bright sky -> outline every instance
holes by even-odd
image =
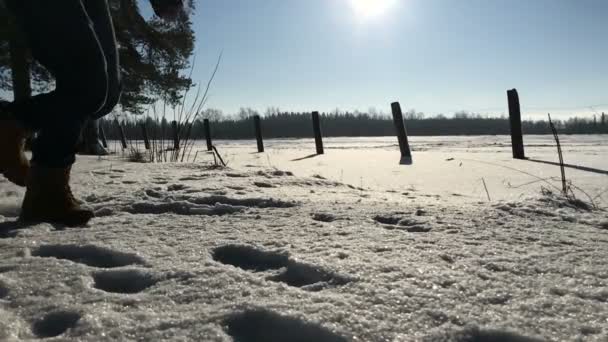
[[[229,113],[236,112],[239,107],[252,107],[261,111],[272,105],[290,111],[309,110],[330,111],[336,108],[368,110],[371,106],[388,113],[392,101],[399,100],[404,108],[414,108],[427,114],[450,113],[461,110],[492,114],[506,113],[506,90],[516,87],[519,91],[526,117],[545,115],[550,110],[555,116],[592,115],[593,110],[608,111],[608,0],[259,0],[199,0],[194,20],[197,37],[197,68],[194,77],[201,83],[206,81],[220,52],[224,51],[224,58],[213,88],[209,105]]]
[[[232,115],[241,107],[252,107],[262,112],[270,105],[288,111],[368,110],[371,106],[382,112],[389,112],[391,101],[400,101],[404,109],[415,109],[430,115],[441,113],[449,115],[461,110],[491,115],[507,114],[506,89],[519,89],[524,118],[545,118],[548,111],[555,117],[592,116],[608,109],[608,0],[240,0],[197,0],[198,8],[193,18],[197,39],[197,60],[194,78],[199,84],[205,84],[221,51],[225,55],[212,89],[209,105]],[[140,0],[146,13],[151,10],[145,0]]]

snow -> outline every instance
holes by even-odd
[[[267,141],[267,153],[257,155],[251,142],[216,142],[230,168],[211,166],[213,158],[204,156],[195,164],[131,164],[116,156],[101,158],[80,157],[73,174],[74,192],[98,214],[88,227],[72,229],[46,223],[29,226],[16,222],[23,190],[0,179],[0,341],[22,341],[44,338],[85,341],[145,340],[214,341],[608,341],[608,268],[605,263],[608,242],[608,220],[606,196],[608,161],[600,157],[608,151],[606,136],[563,137],[566,162],[596,170],[566,169],[571,181],[593,197],[600,208],[592,208],[544,190],[553,186],[535,179],[560,175],[556,165],[512,160],[504,137],[413,138],[414,165],[401,167],[395,141],[388,138],[326,140],[326,155],[294,161],[315,151],[310,141],[292,140]],[[553,147],[545,137],[527,137],[528,156],[547,161],[555,160]],[[486,180],[492,200],[487,199],[481,179]]]
[[[519,200],[530,191],[536,194],[540,185],[549,186],[538,179],[560,178],[560,168],[545,163],[558,161],[555,144],[552,136],[525,136],[526,154],[531,160],[513,160],[509,136],[458,136],[454,137],[410,137],[414,162],[412,166],[399,165],[398,145],[395,137],[357,138],[329,138],[324,140],[326,155],[320,156],[314,155],[315,148],[313,139],[280,139],[266,142],[266,153],[255,154],[255,141],[217,141],[218,149],[230,166],[241,169],[251,166],[280,169],[295,172],[299,176],[320,175],[328,179],[360,187],[407,192],[413,190],[432,195],[441,195],[444,202],[446,196],[457,196],[458,200],[472,201],[487,200],[482,178],[487,184],[489,195],[494,200]],[[608,154],[608,135],[587,135],[583,136],[560,136],[563,147],[565,162],[571,165],[591,168],[593,172],[572,168],[566,168],[566,176],[576,180],[576,185],[594,197],[602,193],[603,202],[608,202],[608,183],[606,179],[608,172],[608,160],[601,157]],[[559,182],[551,181],[554,185]]]

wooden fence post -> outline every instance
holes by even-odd
[[[177,121],[172,121],[172,132],[173,140],[174,150],[179,150],[180,148],[179,134],[178,125]]]
[[[150,150],[151,147],[146,124],[145,122],[142,122],[141,125],[142,134],[144,142],[145,148],[146,150]]]
[[[103,121],[100,121],[99,124],[99,134],[102,144],[103,147],[107,149],[108,147],[106,136],[103,127]]]
[[[210,124],[209,119],[204,119],[203,123],[204,127],[204,134],[206,138],[207,149],[208,151],[212,151],[213,150],[212,139],[211,140]]]
[[[117,118],[116,120],[116,124],[118,128],[120,136],[122,147],[123,150],[127,149],[127,143],[125,133],[123,127],[118,120]]]
[[[395,102],[391,104],[394,124],[399,144],[401,154],[400,165],[411,165],[413,162],[413,160],[404,121],[402,111],[399,102]]]
[[[312,118],[314,134],[315,141],[317,154],[324,154],[324,150],[323,146],[322,135],[321,130],[319,113],[315,111],[316,112],[312,112]]]
[[[512,144],[513,158],[518,159],[525,159],[523,136],[521,120],[521,115],[520,102],[517,90],[513,89],[507,91],[508,99],[510,126],[511,138]]]
[[[261,127],[261,119],[259,115],[255,115],[253,118],[254,122],[254,126],[257,143],[258,152],[260,153],[264,152],[264,147],[262,134]]]

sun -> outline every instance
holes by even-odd
[[[379,17],[388,11],[398,0],[349,0],[352,8],[358,18],[363,19],[370,19]]]

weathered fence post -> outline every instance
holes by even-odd
[[[118,128],[120,136],[122,147],[123,150],[127,149],[127,143],[125,133],[123,127],[118,120],[117,118],[116,120],[116,124]]]
[[[316,112],[312,112],[312,118],[314,134],[316,147],[317,154],[324,154],[324,150],[323,146],[322,135],[321,130],[319,113],[315,111]]]
[[[258,152],[260,153],[264,152],[264,147],[262,134],[261,127],[261,119],[259,115],[256,115],[253,117],[254,123],[255,132],[257,143]]]
[[[145,122],[142,122],[141,125],[142,134],[144,142],[145,148],[146,150],[150,150],[151,147],[146,124]]]
[[[172,133],[174,148],[174,150],[179,150],[180,148],[179,134],[178,125],[177,121],[172,121]]]
[[[399,144],[401,154],[400,165],[411,165],[413,161],[406,130],[402,112],[399,102],[395,102],[391,104],[394,124]]]
[[[108,147],[107,140],[103,127],[103,123],[101,120],[99,123],[99,134],[102,144],[103,147],[107,149]]]
[[[207,150],[212,152],[213,148],[211,136],[210,125],[209,119],[204,119],[203,123],[204,127],[204,133],[206,138]]]
[[[521,115],[520,102],[517,89],[507,90],[508,98],[510,125],[511,138],[512,144],[513,158],[518,159],[525,159],[525,155],[524,148],[522,127],[521,120]]]

